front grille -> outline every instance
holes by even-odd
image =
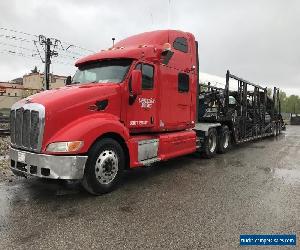
[[[31,111],[31,123],[30,140],[31,145],[33,148],[37,148],[38,144],[39,134],[40,127],[39,118],[39,113],[36,111]]]
[[[41,143],[44,123],[44,109],[42,105],[38,104],[25,104],[24,107],[12,108],[10,115],[10,121],[11,141],[12,145],[16,147],[30,150],[35,151],[40,151]]]
[[[12,110],[10,114],[10,127],[11,139],[11,143],[14,144],[15,144],[15,118],[16,120],[15,112],[16,114],[15,110]]]
[[[30,117],[30,110],[24,110],[23,114],[22,131],[22,143],[24,147],[29,148],[30,146],[30,129],[29,129],[31,124]]]
[[[16,111],[16,115],[15,130],[15,144],[17,145],[21,145],[21,141],[22,137],[21,136],[22,120],[22,111],[23,110],[19,109]]]

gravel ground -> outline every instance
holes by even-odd
[[[4,136],[6,137],[0,137],[0,182],[6,181],[7,182],[11,182],[12,180],[17,178],[12,173],[9,168],[9,163],[8,154],[9,150],[10,138],[9,136]]]

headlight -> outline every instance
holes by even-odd
[[[79,150],[83,145],[84,144],[83,141],[71,141],[69,142],[58,142],[50,143],[47,147],[46,151],[49,152],[75,152]]]

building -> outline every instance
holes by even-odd
[[[22,85],[23,83],[23,78],[21,77],[14,79],[9,82],[12,83],[13,83]]]
[[[44,90],[44,74],[37,72],[33,72],[23,76],[23,78],[17,78],[9,82],[0,82],[0,113],[7,113],[13,104],[21,99],[37,93]],[[49,88],[52,89],[60,87],[65,86],[66,82],[66,76],[62,76],[50,74],[50,79]]]
[[[6,82],[0,82],[0,113],[4,113],[6,114],[12,105],[16,102],[23,98],[24,91],[24,87],[22,85],[14,83]]]
[[[23,84],[24,88],[31,89],[39,90],[43,90],[45,85],[44,82],[44,74],[42,73],[37,72],[35,73],[30,73],[23,76]],[[65,86],[67,76],[62,76],[51,74],[50,75],[50,81],[49,85],[50,89],[52,89],[60,87]]]

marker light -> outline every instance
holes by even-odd
[[[163,51],[170,51],[171,49],[171,44],[170,43],[166,43],[164,44],[163,45]]]
[[[48,145],[46,151],[49,152],[75,152],[79,150],[83,145],[84,144],[83,141],[72,141],[68,142],[55,142]]]

